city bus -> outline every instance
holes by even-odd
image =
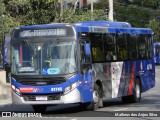
[[[160,64],[160,42],[156,42],[155,44],[154,42],[154,58],[155,64]]]
[[[45,112],[48,106],[63,104],[79,104],[86,110],[96,110],[101,107],[103,107],[103,101],[112,98],[122,98],[122,102],[139,102],[141,99],[141,94],[155,86],[155,66],[153,56],[153,33],[151,29],[147,28],[133,28],[129,23],[123,22],[93,21],[86,22],[78,22],[70,24],[68,23],[59,23],[25,26],[14,29],[11,36],[11,82],[12,100],[13,104],[19,104],[32,105],[34,112]]]

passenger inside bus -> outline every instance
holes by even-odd
[[[113,55],[112,51],[108,51],[106,56],[106,60],[109,61],[111,61],[113,59]]]

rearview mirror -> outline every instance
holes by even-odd
[[[91,51],[90,50],[90,44],[88,43],[87,42],[84,46],[84,51],[86,56],[90,55]]]

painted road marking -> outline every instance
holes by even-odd
[[[72,120],[78,120],[78,118],[71,118],[73,119],[69,119]]]
[[[129,109],[127,108],[124,108],[115,110],[113,111],[121,111]]]
[[[149,93],[154,93],[158,91],[151,91],[147,93],[151,94]]]

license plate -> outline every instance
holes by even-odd
[[[36,96],[36,101],[47,101],[47,99],[48,101],[47,96]]]

